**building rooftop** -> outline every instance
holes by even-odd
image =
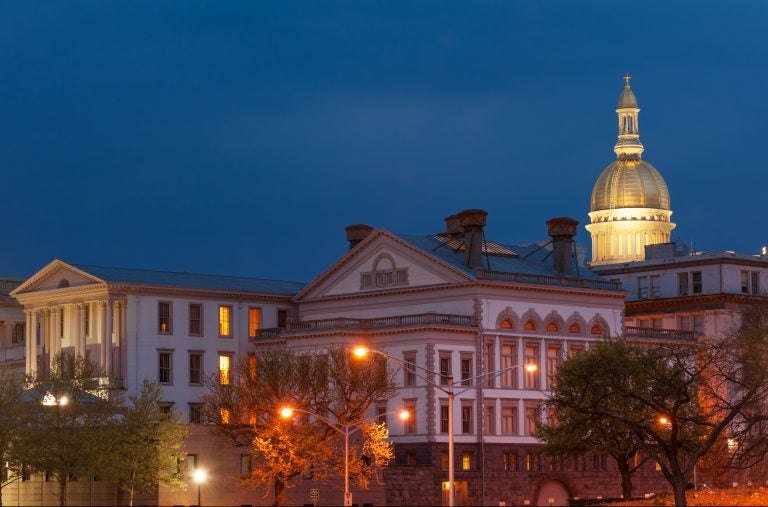
[[[240,292],[249,292],[294,295],[300,291],[307,283],[302,282],[231,276],[201,274],[182,272],[147,270],[76,264],[71,265],[109,283],[119,283],[154,286],[166,286]]]

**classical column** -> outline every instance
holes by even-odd
[[[62,317],[63,319],[62,311],[62,307],[54,307],[51,312],[52,315],[51,350],[52,357],[61,353],[61,344],[62,340],[61,327]]]
[[[107,376],[111,375],[112,351],[112,331],[113,327],[112,316],[112,307],[109,300],[100,301],[102,326],[101,335],[101,353],[102,363],[101,365],[104,369]]]
[[[127,371],[127,352],[128,354],[127,345],[128,341],[127,320],[128,316],[127,311],[127,301],[120,301],[120,307],[121,311],[120,330],[119,353],[118,354],[119,365],[118,365],[120,377],[124,379]]]
[[[26,333],[26,340],[27,344],[26,353],[26,373],[32,375],[37,374],[37,317],[38,315],[36,310],[27,310],[26,313],[27,320]]]
[[[87,326],[86,317],[87,303],[79,303],[76,305],[77,311],[77,319],[78,325],[77,327],[78,331],[76,335],[76,352],[85,358],[87,354],[86,337],[88,331]]]

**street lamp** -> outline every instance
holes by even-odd
[[[198,507],[201,507],[201,485],[206,481],[207,477],[207,473],[203,470],[197,467],[194,472],[192,477],[194,482],[197,484],[198,488],[197,503]]]
[[[287,407],[280,408],[279,413],[282,418],[287,419],[292,418],[295,412],[301,412],[316,418],[338,433],[344,436],[344,507],[352,506],[352,496],[349,487],[349,436],[360,429],[361,420],[353,423],[342,424],[338,422],[334,422],[320,415],[313,412],[297,408]],[[406,410],[397,412],[401,420],[406,420],[411,414]]]
[[[452,375],[446,375],[396,358],[379,350],[358,346],[351,351],[355,357],[362,358],[369,353],[376,353],[416,376],[431,386],[446,394],[448,401],[448,491],[448,507],[454,507],[454,478],[455,474],[454,455],[454,398],[478,386],[471,382],[487,377],[494,377],[517,368],[522,368],[529,372],[537,371],[537,365],[532,363],[522,365],[520,364],[497,370],[454,382]],[[436,375],[445,381],[444,385],[434,382],[414,369],[417,368],[427,374]],[[455,388],[462,385],[467,387],[457,392]]]

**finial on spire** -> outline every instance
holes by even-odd
[[[630,88],[630,84],[629,84],[631,77],[629,73],[626,73],[623,79],[625,80],[625,86],[626,88]]]

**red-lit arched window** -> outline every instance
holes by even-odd
[[[591,329],[591,333],[594,335],[602,335],[602,329],[600,325],[594,325]]]
[[[547,329],[548,332],[558,332],[559,330],[558,325],[553,322],[552,322],[548,324],[546,329]]]
[[[528,331],[532,331],[536,330],[536,326],[534,322],[531,320],[529,320],[525,322],[524,326],[524,330]]]
[[[570,334],[571,333],[577,334],[581,333],[581,329],[579,325],[576,323],[572,323],[569,329]]]
[[[500,328],[505,329],[512,329],[512,322],[508,319],[504,319],[501,323]]]

